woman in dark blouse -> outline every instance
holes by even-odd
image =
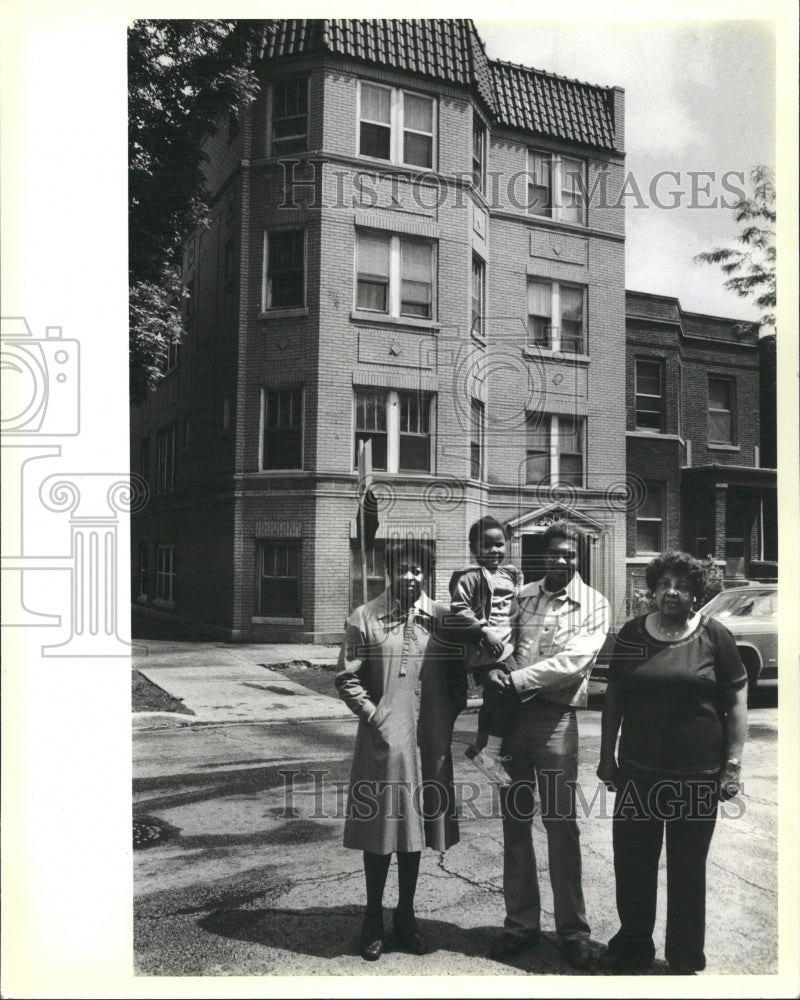
[[[658,610],[627,622],[618,634],[613,651],[602,718],[601,757],[597,775],[616,794],[613,834],[617,905],[621,926],[600,959],[601,965],[619,971],[637,971],[651,965],[655,952],[652,934],[655,922],[658,866],[665,830],[667,858],[667,920],[665,956],[675,974],[692,974],[705,968],[705,865],[716,820],[718,802],[739,794],[741,753],[747,730],[747,677],[732,635],[720,622],[692,611],[705,589],[702,564],[684,553],[675,552],[657,557],[647,567],[645,576]],[[619,758],[614,758],[619,733]]]

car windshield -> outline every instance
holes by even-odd
[[[777,617],[777,593],[773,591],[755,591],[751,592],[721,593],[710,602],[707,608],[707,612],[718,618],[729,618],[756,617],[773,618]]]

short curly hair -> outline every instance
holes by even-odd
[[[397,564],[403,562],[420,564],[426,574],[430,572],[434,559],[432,547],[428,540],[411,537],[405,538],[393,538],[387,545],[385,557],[386,571],[390,575]]]
[[[474,522],[470,528],[468,537],[470,549],[473,553],[477,550],[478,544],[484,533],[488,530],[500,530],[503,534],[504,538],[508,539],[508,527],[495,518],[490,515],[487,515]]]
[[[706,573],[704,567],[696,558],[682,551],[670,551],[655,557],[647,566],[645,570],[645,576],[648,589],[654,593],[659,579],[666,574],[685,577],[689,582],[693,595],[696,600],[700,599],[706,586]]]

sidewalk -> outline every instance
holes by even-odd
[[[257,723],[344,718],[355,718],[342,701],[319,693],[285,677],[269,666],[296,662],[333,668],[338,658],[338,647],[306,644],[256,644],[242,645],[210,640],[189,643],[163,639],[137,641],[132,666],[150,681],[183,703],[194,715],[137,712],[133,714],[134,729],[233,723]]]

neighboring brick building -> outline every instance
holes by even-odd
[[[445,599],[450,572],[468,561],[467,528],[484,512],[508,521],[513,529],[509,557],[533,575],[545,524],[565,513],[588,530],[582,571],[623,616],[626,584],[625,411],[624,206],[615,204],[624,179],[624,93],[489,59],[471,21],[298,20],[278,22],[261,55],[264,85],[258,100],[238,117],[226,116],[205,144],[211,223],[186,241],[187,336],[159,390],[131,416],[133,467],[151,481],[154,497],[133,520],[134,600],[222,630],[233,639],[335,640],[361,591],[356,533],[358,441],[371,439],[381,523],[368,568],[372,593],[382,585],[384,541],[393,534],[421,534],[435,542],[436,572],[429,590]],[[671,510],[685,462],[677,441],[662,435],[668,451],[663,475]],[[677,413],[668,411],[664,430],[678,436]],[[675,357],[691,349],[676,332]],[[628,448],[645,447],[644,439],[628,438]]]
[[[627,469],[631,490],[642,503],[632,503],[628,518],[628,586],[643,586],[643,568],[655,552],[678,547],[702,558],[711,554],[724,565],[724,576],[730,580],[775,575],[775,568],[762,563],[777,561],[776,470],[760,468],[758,324],[685,312],[677,299],[630,291],[626,293],[627,359]]]

